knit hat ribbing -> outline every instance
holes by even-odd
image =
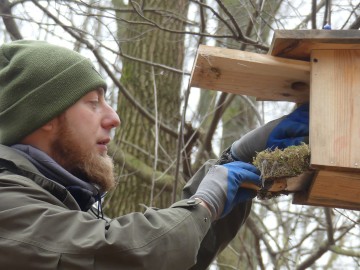
[[[101,87],[106,90],[106,83],[95,69],[90,60],[71,50],[41,41],[27,41],[23,40],[5,44],[0,47],[0,143],[6,145],[11,145],[17,143],[23,138],[42,126],[63,112],[87,93]]]

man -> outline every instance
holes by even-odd
[[[121,124],[117,113],[105,102],[106,83],[96,71],[89,60],[70,50],[40,41],[17,41],[0,46],[0,53],[0,266],[5,269],[186,269],[206,269],[216,255],[235,235],[249,213],[254,192],[240,187],[246,181],[260,186],[259,172],[253,165],[237,160],[229,151],[223,155],[228,157],[223,165],[205,165],[188,184],[184,190],[184,199],[165,209],[160,210],[149,208],[143,213],[132,213],[111,220],[103,216],[101,208],[101,196],[114,186],[113,163],[106,153],[111,130]],[[285,120],[281,120],[276,126],[266,130],[276,130]],[[98,209],[94,211],[92,205],[98,201]],[[237,144],[238,149],[243,148],[242,143]],[[237,149],[231,149],[235,156]],[[249,155],[256,153],[249,150]]]

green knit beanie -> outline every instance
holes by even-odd
[[[41,41],[30,41],[21,40],[2,45],[0,48],[0,143],[6,145],[11,145],[16,143],[60,114],[76,102],[87,93],[100,87],[106,89],[106,83],[95,69],[90,60],[71,50]]]

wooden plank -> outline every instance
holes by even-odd
[[[310,70],[310,66],[309,62],[279,58],[267,55],[253,53],[223,48],[200,45],[195,62],[190,81],[190,86],[227,92],[237,94],[253,96],[263,100],[290,101],[301,103],[309,101]]]
[[[332,169],[349,170],[359,170],[360,166],[360,96],[359,92],[360,86],[360,50],[314,50],[312,54],[311,69],[312,67],[311,78],[310,111],[310,136],[311,158],[311,166],[315,168],[331,167]]]
[[[341,208],[356,210],[360,210],[360,173],[342,172],[321,170],[317,174],[313,181],[312,185],[307,193],[299,193],[295,194],[293,202],[295,204],[310,205]]]
[[[294,177],[284,178],[275,179],[273,182],[272,186],[270,187],[268,191],[271,192],[282,192],[282,191],[291,193],[299,191],[306,191],[311,184],[315,171],[311,170],[308,170],[299,175]],[[261,188],[254,184],[245,182],[240,187],[247,188],[259,191]]]
[[[360,49],[360,30],[277,30],[275,32],[269,52],[270,55],[292,59],[296,59],[300,60],[309,61],[310,57],[311,51],[317,49]]]

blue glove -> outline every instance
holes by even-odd
[[[233,208],[235,206],[240,203],[251,199],[256,196],[256,192],[250,189],[240,188],[243,182],[248,182],[259,186],[261,185],[260,172],[256,167],[250,164],[239,161],[232,162],[222,165],[216,165],[212,166],[201,182],[196,192],[191,198],[198,198],[204,201],[208,206],[212,215],[212,219],[215,220],[228,214]]]
[[[266,146],[268,148],[274,149],[275,148],[283,149],[289,146],[295,145],[299,145],[306,140],[309,134],[309,104],[304,104],[285,117],[271,132],[268,138]]]
[[[252,162],[257,153],[269,148],[275,148],[277,147],[282,149],[288,146],[300,144],[303,142],[308,143],[309,123],[309,104],[304,104],[288,115],[270,122],[265,125],[251,131],[233,143],[229,151],[233,160],[240,160],[244,162]]]

